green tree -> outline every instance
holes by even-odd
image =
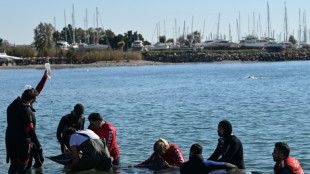
[[[40,52],[41,56],[45,56],[43,54],[44,50],[46,50],[52,47],[53,43],[52,36],[53,32],[55,31],[52,25],[50,24],[44,23],[40,23],[34,30],[34,44],[37,49]]]
[[[126,34],[125,32],[124,34],[125,50],[129,49],[134,41],[134,40],[138,40],[138,39],[143,41],[144,39],[142,35],[140,33],[139,35],[137,31],[133,33],[131,29],[130,32],[129,30]]]
[[[296,44],[297,42],[297,41],[292,34],[291,36],[290,34],[289,41],[290,42],[293,44]]]
[[[144,47],[146,45],[150,45],[152,44],[148,41],[144,41],[143,43]]]
[[[166,43],[166,36],[159,36],[159,42],[162,43]]]
[[[3,39],[1,37],[0,39],[0,48],[2,48],[3,43]]]
[[[168,43],[174,43],[174,39],[171,38],[166,41]]]
[[[119,45],[117,46],[121,48],[121,51],[123,51],[123,47],[125,46],[125,42],[123,41],[119,41],[117,44]]]

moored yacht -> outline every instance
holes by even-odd
[[[242,40],[240,40],[240,46],[243,48],[264,48],[265,44],[269,43],[270,41],[274,41],[274,39],[266,37],[261,37],[259,40],[257,36],[252,35],[248,35]]]

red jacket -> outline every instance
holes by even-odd
[[[101,138],[105,138],[107,146],[111,156],[115,159],[114,160],[118,159],[120,156],[119,148],[117,144],[116,137],[116,130],[112,125],[107,122],[105,122],[104,126],[99,130],[94,129],[90,126],[87,128],[93,131]]]
[[[276,163],[274,167],[274,174],[280,174],[281,170],[285,167],[289,167],[291,170],[293,174],[304,174],[303,169],[302,169],[298,160],[294,158],[290,157],[289,157],[284,160],[283,160],[281,164],[280,163]]]
[[[169,146],[170,146],[167,152],[162,156],[163,160],[164,160],[171,166],[179,166],[186,161],[182,152],[178,146],[173,144],[170,144],[169,142]],[[147,160],[137,165],[137,166],[146,165],[150,163],[153,158],[155,154],[154,152]]]

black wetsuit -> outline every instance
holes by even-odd
[[[181,174],[193,174],[191,173],[198,174],[205,174],[209,172],[210,170],[206,164],[205,165],[204,160],[202,156],[203,155],[195,155],[191,156],[193,157],[189,157],[189,161],[185,162],[186,163],[181,164],[180,169],[179,168]]]
[[[35,110],[31,106],[23,102],[23,100],[19,97],[8,106],[7,111],[7,122],[6,137],[7,161],[8,162],[10,158],[11,164],[9,169],[9,173],[14,173],[16,172],[21,173],[25,173],[29,162],[32,149],[33,146],[40,148],[41,146],[36,135],[33,123],[34,114]]]
[[[84,128],[85,121],[85,117],[83,115],[79,117],[76,116],[71,113],[71,114],[66,115],[62,117],[61,121],[59,123],[57,131],[57,138],[59,142],[61,145],[61,150],[63,153],[64,145],[66,145],[68,149],[69,148],[69,142],[64,140],[63,135],[68,128],[71,127],[75,128],[77,130],[83,130]]]
[[[238,138],[234,135],[229,135],[229,136],[222,138],[220,138],[218,143],[217,147],[214,152],[210,157],[208,160],[211,160],[221,162],[226,162],[231,163],[235,165],[240,169],[245,169],[244,163],[243,152],[243,147],[241,142],[239,138]],[[218,157],[222,156],[221,157],[221,158]]]

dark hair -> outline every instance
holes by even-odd
[[[227,136],[231,135],[232,131],[232,126],[230,122],[226,120],[223,120],[219,122],[218,126],[222,127],[224,130],[223,137],[227,137]]]
[[[38,93],[36,89],[32,88],[31,89],[27,89],[23,92],[22,97],[23,100],[28,101],[34,99],[38,96]]]
[[[283,142],[277,142],[276,141],[275,146],[282,154],[283,152],[283,155],[287,158],[289,156],[290,152],[290,148],[287,143]]]
[[[71,135],[77,132],[77,130],[75,128],[71,127],[70,127],[66,130],[65,131],[63,135],[64,140],[69,142],[69,135]]]
[[[74,110],[77,116],[78,115],[83,115],[84,113],[84,108],[83,104],[78,103],[78,105],[77,103],[74,107]]]
[[[195,154],[202,154],[202,150],[203,150],[202,146],[198,144],[193,144],[190,149],[190,153],[191,152]]]
[[[88,116],[88,120],[93,121],[103,121],[103,120],[102,116],[98,113],[92,113]]]

